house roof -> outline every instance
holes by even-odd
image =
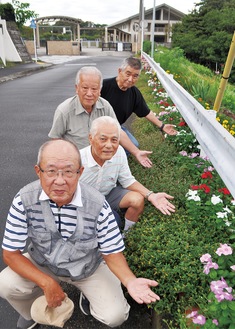
[[[185,16],[185,13],[182,12],[164,3],[163,4],[156,6],[155,5],[155,10],[157,10],[165,7],[166,8],[171,10],[171,12],[173,12],[181,17]],[[111,27],[116,27],[114,26],[119,25],[126,22],[130,20],[137,19],[139,22],[139,13],[136,14],[128,17],[124,19],[114,23],[107,26],[108,28]],[[149,8],[151,9],[145,10],[145,15],[148,15],[153,12],[153,8]]]

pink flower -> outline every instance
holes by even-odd
[[[183,156],[187,156],[187,152],[186,151],[182,151],[178,153]]]
[[[198,156],[200,154],[196,153],[192,153],[189,157],[190,158],[194,158]]]
[[[199,314],[198,315],[198,311],[192,311],[191,313],[186,316],[186,318],[192,318],[192,322],[196,324],[205,324],[206,320],[206,319],[203,315]]]
[[[194,318],[192,319],[193,323],[202,325],[205,324],[206,320],[205,316],[198,314],[200,315],[198,315]]]
[[[192,311],[191,313],[186,316],[186,318],[191,318],[196,316],[197,314],[198,316],[198,311]]]
[[[231,247],[226,244],[220,244],[220,248],[217,249],[216,254],[218,254],[220,257],[223,253],[223,255],[231,255],[233,251]]]
[[[228,286],[225,280],[222,278],[221,280],[213,281],[211,281],[210,288],[211,286],[211,291],[215,293],[218,293],[222,291],[223,289],[228,287]]]
[[[234,272],[235,270],[235,265],[231,266],[230,267]]]
[[[219,267],[217,263],[213,263],[212,261],[208,261],[204,266],[204,268],[203,273],[208,274],[209,274],[211,268],[218,269]]]
[[[212,261],[211,260],[211,255],[207,253],[203,255],[202,255],[200,259],[201,262],[204,263]]]
[[[217,319],[213,319],[215,320],[212,320],[212,323],[216,324],[218,327],[218,323]]]
[[[227,292],[223,292],[219,294],[215,294],[216,299],[220,302],[223,300],[227,300],[232,301],[233,299],[233,295]]]
[[[214,169],[214,167],[210,166],[208,168],[203,171],[213,171]]]
[[[211,290],[215,295],[216,299],[220,302],[224,300],[228,300],[231,301],[233,300],[232,289],[231,287],[228,287],[227,283],[222,277],[221,280],[216,281],[212,281],[210,285]]]

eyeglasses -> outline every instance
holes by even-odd
[[[69,169],[64,170],[54,169],[48,169],[44,170],[38,165],[39,168],[41,172],[46,174],[49,178],[55,178],[61,173],[63,177],[67,178],[71,178],[73,177],[80,172],[80,169],[76,171]]]

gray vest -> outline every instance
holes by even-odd
[[[96,228],[98,216],[104,203],[105,198],[95,189],[84,183],[80,183],[83,207],[77,207],[77,225],[72,235],[65,241],[57,229],[54,217],[48,200],[42,201],[38,201],[42,190],[39,180],[24,186],[20,191],[21,198],[26,214],[28,226],[28,236],[30,240],[28,251],[31,257],[39,264],[48,267],[55,275],[69,277],[73,280],[78,280],[90,276],[98,267],[102,259],[102,257],[98,249],[98,244]]]

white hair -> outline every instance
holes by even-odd
[[[95,119],[92,123],[90,131],[91,136],[94,137],[97,133],[100,126],[105,124],[106,125],[115,125],[117,129],[118,133],[118,138],[120,139],[121,128],[119,122],[115,119],[109,116],[102,116],[100,117]]]
[[[85,66],[81,68],[77,73],[75,81],[75,85],[79,85],[81,77],[81,75],[88,75],[92,74],[99,77],[100,81],[100,90],[102,87],[103,81],[102,74],[96,67],[92,66]]]

